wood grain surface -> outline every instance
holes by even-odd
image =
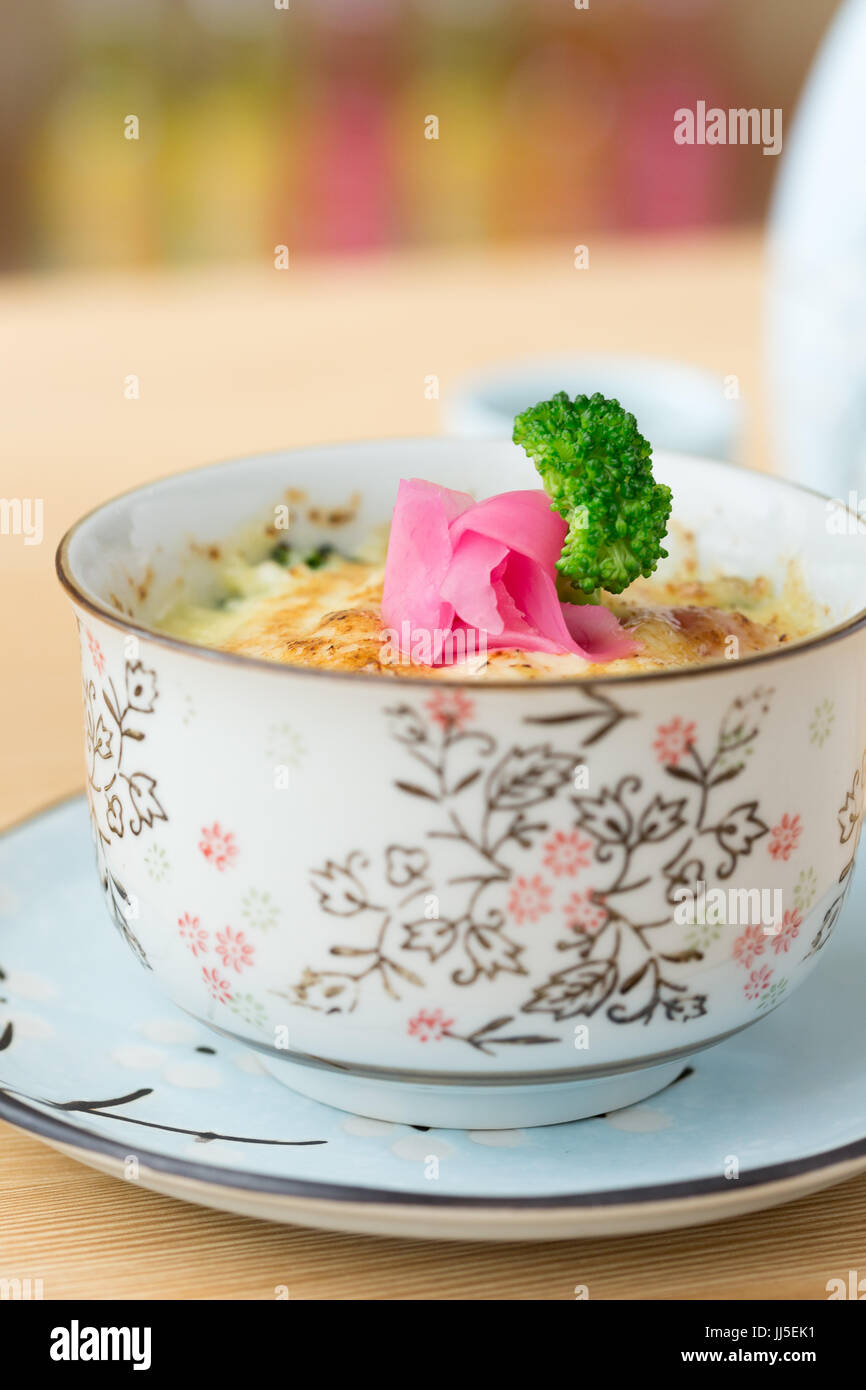
[[[762,467],[761,246],[756,235],[731,234],[671,241],[605,241],[593,247],[590,271],[574,271],[571,246],[294,263],[290,271],[236,268],[153,274],[8,280],[0,286],[0,351],[3,363],[0,427],[0,496],[44,499],[44,541],[29,547],[18,536],[0,536],[0,826],[82,786],[79,683],[71,612],[53,577],[53,550],[62,532],[83,511],[140,482],[233,454],[331,439],[439,432],[439,410],[461,373],[492,361],[541,353],[605,350],[676,357],[738,376],[749,410],[744,459]],[[587,1284],[591,1298],[823,1298],[827,1279],[866,1269],[866,1177],[774,1211],[713,1226],[661,1235],[538,1245],[462,1245],[347,1236],[265,1224],[179,1203],[104,1177],[0,1123],[0,1277],[42,1278],[45,1297],[268,1299],[284,1284],[297,1299],[420,1300],[572,1299],[575,1284]],[[440,378],[440,401],[426,400],[423,382],[432,373]],[[140,399],[125,399],[124,383],[133,374],[140,380]]]
[[[173,1201],[92,1171],[0,1123],[0,1271],[4,1277],[42,1278],[44,1298],[205,1299],[274,1299],[277,1286],[287,1286],[291,1300],[573,1300],[576,1285],[586,1285],[590,1299],[825,1299],[828,1278],[847,1278],[849,1268],[866,1275],[866,1176],[780,1209],[712,1226],[660,1234],[603,1240],[494,1245],[399,1240],[316,1231],[259,1222]]]

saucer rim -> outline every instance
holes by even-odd
[[[199,1163],[150,1150],[135,1149],[141,1164],[146,1168],[211,1189],[229,1189],[310,1202],[332,1201],[348,1206],[399,1208],[434,1208],[442,1212],[491,1211],[519,1213],[602,1209],[613,1214],[615,1209],[643,1208],[662,1203],[673,1210],[694,1199],[721,1197],[723,1206],[738,1207],[735,1193],[747,1190],[756,1195],[780,1183],[791,1185],[808,1175],[816,1175],[834,1167],[858,1165],[849,1173],[824,1185],[847,1179],[866,1167],[866,1135],[831,1149],[741,1171],[735,1182],[721,1175],[680,1180],[672,1183],[536,1196],[518,1194],[498,1196],[441,1194],[290,1178],[220,1165]],[[129,1146],[43,1111],[0,1084],[0,1119],[52,1145],[123,1162],[128,1156]],[[81,791],[75,791],[56,798],[0,829],[0,840],[36,824],[45,817],[87,799]]]
[[[512,1195],[498,1196],[443,1194],[361,1186],[285,1177],[236,1168],[199,1163],[136,1147],[136,1155],[142,1166],[211,1187],[227,1187],[276,1196],[380,1205],[509,1211],[635,1206],[663,1201],[676,1204],[685,1200],[771,1186],[779,1182],[790,1182],[833,1166],[859,1162],[866,1168],[866,1137],[820,1153],[742,1171],[735,1183],[723,1176],[686,1179],[674,1183],[539,1196]],[[0,1086],[0,1118],[50,1143],[58,1143],[122,1161],[129,1156],[129,1146],[48,1114],[14,1096]]]

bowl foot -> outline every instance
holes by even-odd
[[[370,1118],[425,1127],[468,1129],[501,1129],[552,1125],[595,1116],[639,1102],[674,1082],[688,1063],[685,1058],[601,1078],[559,1082],[507,1084],[432,1084],[353,1075],[349,1072],[315,1068],[258,1054],[270,1074],[300,1094],[342,1110]]]

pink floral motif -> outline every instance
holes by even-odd
[[[696,739],[696,724],[692,721],[685,723],[680,717],[675,717],[666,725],[659,725],[656,731],[657,737],[653,744],[658,760],[663,765],[676,766],[681,758],[689,751]]]
[[[797,938],[802,921],[800,914],[797,910],[791,910],[784,913],[782,925],[778,932],[769,938],[776,955],[787,953],[793,941]]]
[[[233,969],[239,973],[243,967],[253,965],[255,947],[246,940],[244,930],[234,931],[230,926],[226,926],[223,932],[216,932],[216,951],[226,969]]]
[[[89,650],[96,669],[100,676],[104,673],[105,664],[103,655],[100,644],[90,631],[89,629],[85,629],[86,633]]]
[[[592,841],[575,831],[567,834],[559,830],[544,846],[545,855],[544,863],[557,877],[565,875],[574,876],[580,869],[588,867],[591,861]]]
[[[757,957],[763,954],[766,945],[767,937],[762,927],[758,925],[749,925],[736,940],[733,947],[733,958],[747,969],[751,969]]]
[[[214,1000],[220,1003],[227,1003],[231,1001],[232,997],[230,982],[222,978],[216,968],[209,969],[203,966],[202,973],[206,985]]]
[[[233,863],[237,856],[238,849],[232,832],[223,831],[218,821],[210,827],[203,827],[201,831],[201,839],[198,846],[206,860],[213,863],[218,870],[222,871]]]
[[[431,719],[447,732],[452,729],[461,730],[474,714],[474,702],[459,689],[454,691],[437,690],[426,703]]]
[[[792,853],[797,847],[803,830],[799,815],[790,816],[784,813],[779,824],[772,828],[768,845],[769,852],[773,859],[787,861]]]
[[[187,912],[177,920],[181,938],[189,948],[194,956],[207,953],[208,932],[201,927],[199,918]]]
[[[744,987],[744,992],[747,998],[752,1000],[757,999],[766,991],[770,984],[773,972],[768,966],[764,965],[752,971]]]
[[[408,1034],[421,1042],[432,1040],[439,1041],[454,1023],[454,1019],[445,1018],[442,1009],[437,1009],[430,1011],[420,1010],[408,1023]]]
[[[541,875],[536,875],[529,879],[518,876],[512,888],[509,901],[509,911],[516,922],[521,925],[525,922],[535,922],[542,915],[550,911],[551,888],[542,881]]]
[[[569,898],[565,906],[567,927],[571,930],[595,935],[606,924],[609,914],[602,897],[594,894],[592,888],[581,891],[575,891]]]

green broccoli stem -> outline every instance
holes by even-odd
[[[556,574],[556,586],[559,599],[563,602],[575,604],[598,604],[601,600],[601,590],[597,588],[589,593],[573,584],[567,576],[561,573]]]

